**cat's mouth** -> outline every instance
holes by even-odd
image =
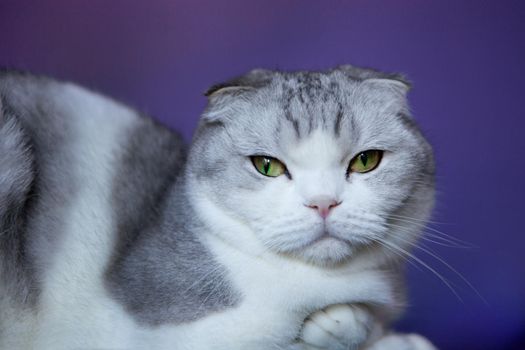
[[[344,247],[347,249],[353,245],[352,242],[339,236],[325,228],[324,230],[314,237],[304,243],[300,249],[303,250],[315,251],[316,250],[325,250],[340,249]]]
[[[349,244],[350,242],[341,238],[336,236],[325,229],[320,235],[305,245],[308,246],[315,245],[315,244],[323,242],[327,242],[331,240],[341,242],[339,243]]]
[[[303,244],[300,248],[295,251],[295,255],[299,256],[308,261],[323,265],[328,265],[337,264],[350,258],[355,249],[354,246],[350,241],[340,237],[333,233],[327,230],[323,230],[317,235]]]

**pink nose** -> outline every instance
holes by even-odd
[[[310,208],[315,209],[319,212],[320,216],[324,219],[329,215],[331,209],[342,203],[338,202],[334,199],[328,196],[318,196],[311,199],[308,204],[304,205]]]

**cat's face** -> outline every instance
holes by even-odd
[[[402,82],[384,78],[352,79],[347,71],[341,69],[325,73],[291,73],[255,72],[213,93],[190,154],[189,166],[192,175],[214,203],[228,215],[250,227],[257,239],[269,250],[320,264],[334,264],[345,260],[364,247],[381,244],[388,251],[390,243],[403,247],[412,242],[419,231],[421,220],[426,220],[432,206],[433,194],[433,160],[430,148],[408,115],[405,97],[407,88]]]

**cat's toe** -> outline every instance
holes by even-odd
[[[427,339],[419,335],[415,334],[390,334],[385,336],[366,349],[367,350],[437,350],[437,348],[430,343]]]
[[[372,324],[372,320],[367,310],[360,307],[343,304],[337,304],[312,314],[304,324],[301,337],[305,344],[313,349],[345,350],[350,349],[357,349],[367,340]]]

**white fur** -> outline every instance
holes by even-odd
[[[43,349],[57,349],[95,347],[117,348],[130,346],[127,328],[131,323],[128,316],[123,313],[120,306],[109,298],[103,286],[103,273],[114,245],[114,222],[111,216],[110,201],[110,189],[114,174],[113,164],[121,148],[120,143],[127,129],[133,125],[137,117],[128,109],[74,86],[66,86],[57,91],[58,98],[68,102],[74,129],[75,145],[70,151],[74,156],[75,164],[70,164],[73,168],[80,187],[73,205],[67,208],[64,236],[61,240],[53,261],[49,269],[45,271],[37,325],[34,336],[34,348]]]

